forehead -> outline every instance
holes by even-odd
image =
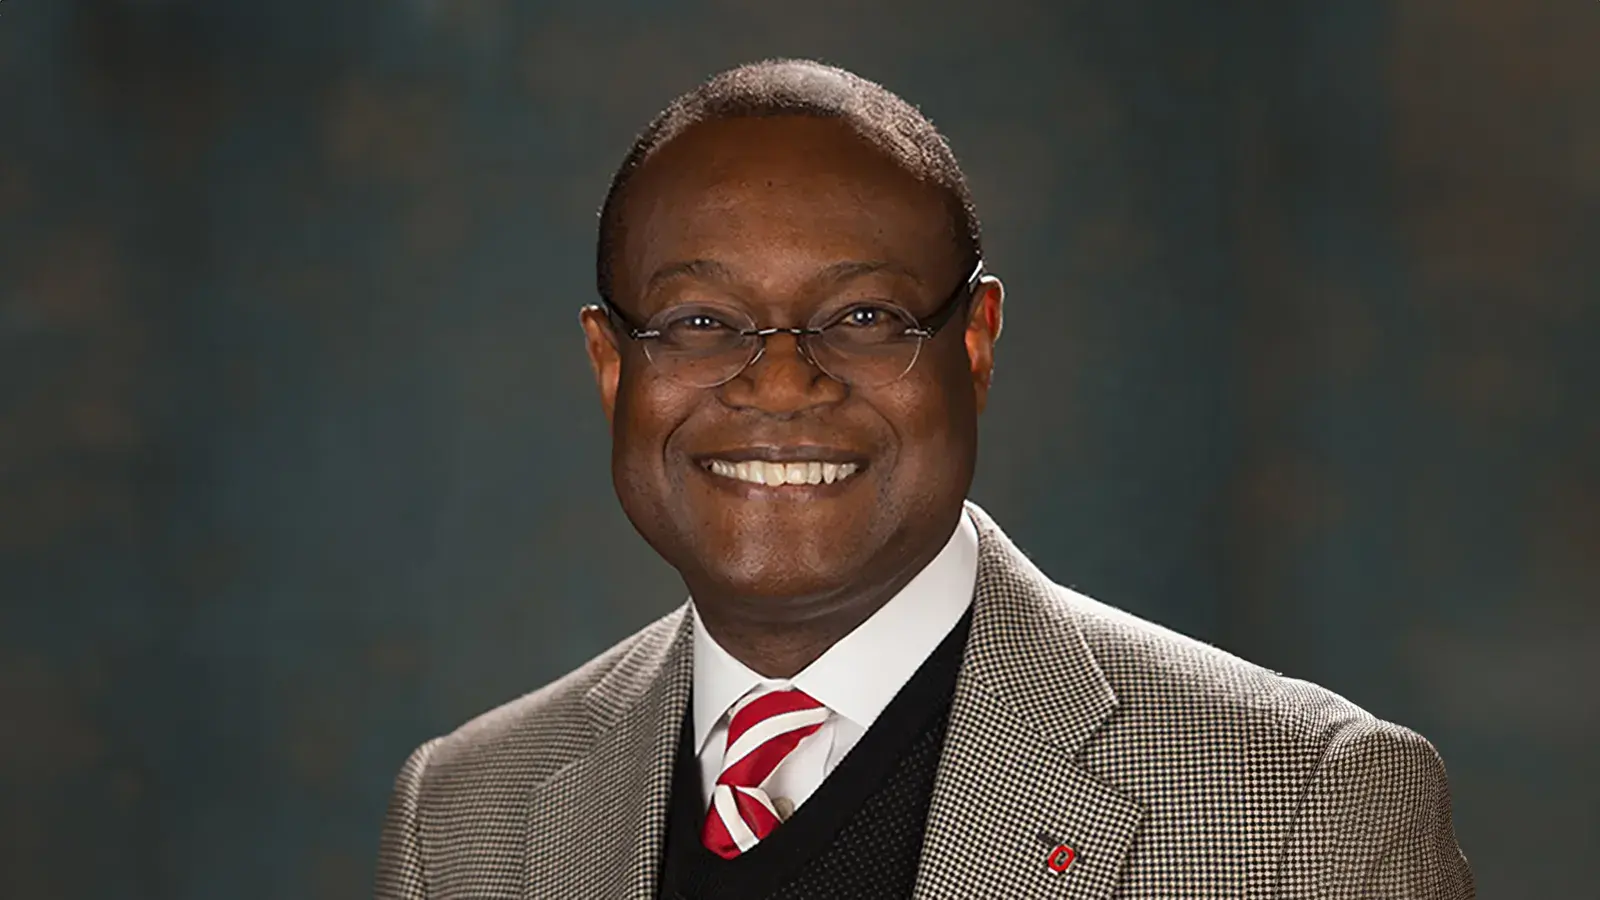
[[[752,282],[786,282],[839,262],[887,261],[932,281],[947,280],[959,265],[950,214],[939,189],[918,179],[840,121],[802,117],[765,117],[710,121],[691,126],[652,155],[630,181],[622,207],[613,276],[620,294],[631,296],[656,268],[696,259],[712,259]]]

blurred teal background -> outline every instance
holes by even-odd
[[[0,889],[5,897],[333,898],[365,894],[390,778],[413,745],[567,670],[683,599],[683,588],[628,527],[608,485],[606,431],[583,357],[575,310],[592,299],[592,229],[607,180],[635,131],[669,98],[722,67],[770,55],[817,56],[886,83],[920,105],[948,134],[967,169],[1010,304],[975,496],[1056,580],[1342,694],[1433,739],[1455,785],[1457,830],[1488,898],[1592,897],[1600,835],[1600,258],[1600,5],[1590,2],[1336,3],[820,2],[61,2],[5,0],[0,12]]]

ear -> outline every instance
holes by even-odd
[[[585,333],[587,354],[600,392],[604,412],[609,425],[613,420],[621,368],[621,355],[611,321],[602,307],[595,305],[587,305],[580,312],[580,323]]]
[[[978,411],[982,412],[985,407],[994,367],[994,346],[1000,335],[1003,323],[1004,286],[998,277],[986,275],[981,278],[971,309],[964,336]]]

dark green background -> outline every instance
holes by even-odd
[[[1343,694],[1434,739],[1451,771],[1459,833],[1488,898],[1592,897],[1600,832],[1600,429],[1594,411],[1600,392],[1600,4],[1582,1],[1295,4],[1112,2],[679,3],[2,1],[0,15],[0,891],[6,897],[345,897],[365,893],[389,781],[411,746],[563,672],[683,599],[681,585],[628,528],[608,484],[606,434],[582,353],[575,309],[590,299],[593,214],[630,137],[663,102],[720,67],[775,54],[820,56],[899,89],[945,129],[967,167],[1010,306],[975,496],[1057,580]]]

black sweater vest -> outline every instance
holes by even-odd
[[[692,715],[685,715],[676,763],[660,893],[661,900],[799,900],[803,898],[898,898],[911,896],[922,845],[924,829],[961,656],[970,627],[970,610],[907,682],[854,747],[804,804],[765,840],[733,860],[724,860],[704,847],[700,839],[705,813],[693,738]]]

